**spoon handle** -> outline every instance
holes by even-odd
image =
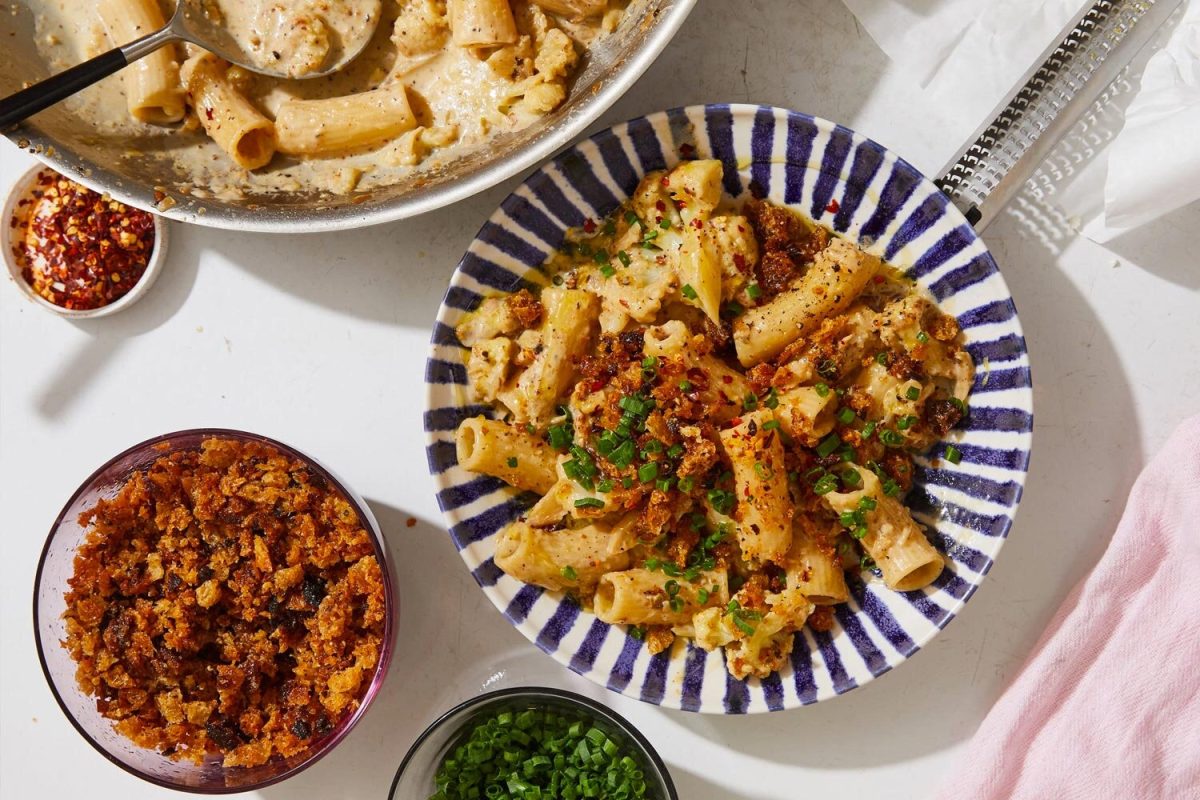
[[[128,62],[125,54],[121,48],[116,48],[27,88],[0,101],[0,131],[14,125],[70,96],[127,66]]]

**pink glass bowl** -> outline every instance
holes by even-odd
[[[393,571],[383,536],[367,504],[323,465],[293,448],[266,437],[238,431],[218,429],[196,429],[167,434],[147,440],[114,457],[93,473],[71,497],[54,523],[44,546],[35,578],[33,608],[36,645],[43,672],[57,702],[79,733],[106,758],[135,776],[170,789],[206,794],[249,791],[282,781],[316,762],[339,744],[362,717],[381,688],[391,658],[397,621]],[[302,462],[336,488],[355,509],[371,537],[384,579],[386,611],[383,648],[375,672],[357,710],[300,754],[252,768],[222,766],[220,755],[211,755],[201,764],[174,761],[152,750],[138,747],[114,729],[113,723],[98,712],[95,699],[80,690],[75,680],[76,664],[61,643],[66,637],[63,615],[68,580],[74,573],[74,557],[87,531],[76,522],[81,512],[93,506],[99,499],[113,497],[131,473],[145,469],[167,452],[199,448],[203,440],[214,437],[267,444]]]

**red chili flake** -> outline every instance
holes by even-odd
[[[666,205],[664,201],[658,200],[655,205],[656,210],[660,212],[666,212]],[[660,222],[662,217],[659,217]]]
[[[596,379],[591,382],[589,391],[593,392],[597,392],[604,388],[606,382],[600,379]]]
[[[40,295],[56,305],[71,310],[87,310],[106,306],[126,295],[142,277],[155,246],[154,216],[100,195],[50,170],[43,170],[36,179],[42,188],[32,193],[35,201],[23,215],[21,221],[26,228],[15,247],[24,280]]]
[[[206,106],[204,110],[205,112],[206,118],[210,121],[214,119],[214,110],[210,107]]]
[[[735,266],[739,272],[745,272],[747,268],[747,263],[743,254],[735,253],[733,259]]]
[[[668,176],[664,175],[660,180],[661,186],[666,187],[670,187],[670,181]]]
[[[687,158],[692,158],[695,154],[695,147],[687,142],[680,145],[679,151],[682,157]]]
[[[733,378],[729,375],[723,375],[722,380],[725,384],[729,384],[733,383]]]
[[[879,284],[883,284],[885,281],[885,277],[881,275],[876,275],[873,279],[874,283]]]
[[[405,523],[407,528],[412,528],[417,524],[417,520],[413,517],[408,517]]]
[[[742,419],[739,417],[735,417],[729,421],[730,426],[735,427],[739,426],[742,422]]]
[[[832,199],[826,208],[826,211],[832,213],[836,213],[840,210],[840,205],[836,199]]]
[[[698,229],[702,229],[704,224],[700,218],[694,218],[691,224],[694,228]]]
[[[593,233],[597,230],[597,225],[595,221],[591,218],[587,218],[584,223],[583,227],[585,232],[589,234]]]

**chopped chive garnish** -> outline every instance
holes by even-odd
[[[594,254],[594,260],[597,264],[606,265],[610,260],[609,254],[603,250],[597,250]]]
[[[677,443],[670,446],[667,450],[667,456],[672,459],[677,459],[684,454],[685,448],[680,444]]]
[[[715,488],[708,490],[706,496],[707,500],[714,510],[721,514],[728,514],[732,509],[736,499],[735,495],[731,492]]]
[[[671,223],[668,219],[664,219],[659,223],[659,227],[664,230],[669,230],[671,227]]]
[[[664,561],[662,564],[662,571],[669,576],[677,578],[682,575],[682,571],[673,561]]]
[[[570,581],[576,581],[578,577],[576,570],[571,566],[567,565],[560,570],[560,574],[566,579]]]
[[[632,211],[627,211],[624,218],[628,225],[640,224],[640,220],[636,213]]]
[[[673,486],[675,478],[671,477],[659,478],[655,483],[656,489],[664,494],[670,492]]]
[[[864,426],[861,432],[862,439],[867,439],[871,437],[877,426],[876,422],[872,421],[868,421]]]
[[[817,480],[813,487],[813,491],[818,495],[823,495],[831,493],[837,489],[837,477],[831,473],[827,473]]]
[[[645,369],[657,367],[659,363],[658,357],[654,356],[648,356],[643,359],[642,363],[642,367]]]
[[[839,520],[844,527],[851,528],[856,526],[858,519],[853,511],[842,511],[839,516]]]
[[[767,430],[768,431],[777,429],[781,426],[778,420],[773,419],[766,422],[761,426],[763,430]]]
[[[605,263],[600,270],[602,275],[606,278],[611,278],[616,274],[616,270],[611,266]]]
[[[632,260],[628,253],[624,250],[622,250],[617,253],[617,258],[622,264],[622,265],[627,267],[630,266]]]
[[[518,465],[518,459],[515,457],[509,457],[506,462],[509,468],[516,468]]]
[[[757,283],[751,283],[746,288],[746,293],[749,298],[753,300],[759,299],[762,295],[762,291],[760,287]]]
[[[624,489],[631,489],[634,484],[633,478],[627,476],[622,478],[622,485]]]
[[[890,429],[884,429],[879,434],[879,439],[885,446],[892,447],[896,447],[901,446],[904,442],[904,437],[900,434]]]
[[[645,569],[652,572],[658,570],[661,565],[661,561],[656,558],[650,558],[645,561],[644,565]]]
[[[860,486],[862,482],[862,478],[856,470],[852,468],[848,468],[843,471],[841,477],[843,482],[847,487],[854,488]]]
[[[844,425],[848,425],[853,422],[855,418],[855,414],[853,410],[847,406],[843,406],[839,411],[837,415],[837,420]]]
[[[858,506],[858,510],[864,512],[876,510],[877,504],[875,499],[871,497],[862,497],[859,501]]]
[[[613,488],[613,484],[611,480],[605,479],[597,483],[596,490],[601,493],[607,493],[611,492]]]
[[[962,457],[961,451],[953,445],[947,445],[944,458],[952,464],[960,464]]]
[[[967,411],[967,406],[963,401],[956,397],[950,397],[949,401],[960,413],[965,414]]]
[[[639,480],[644,483],[648,483],[653,481],[658,477],[659,469],[657,462],[650,462],[640,466],[637,471],[637,475]]]
[[[692,389],[693,385],[689,380],[684,379],[680,380],[678,385],[680,390],[684,392],[688,392]]]
[[[823,458],[830,455],[841,446],[842,441],[836,433],[832,433],[820,442],[816,449],[819,456]]]
[[[554,449],[562,451],[567,449],[570,445],[573,439],[573,434],[571,428],[566,425],[560,425],[556,426],[552,426],[548,431],[549,442]]]
[[[574,506],[577,508],[605,508],[605,503],[602,499],[589,497],[587,498],[582,498],[575,501]]]
[[[883,366],[887,366],[888,362],[888,355],[886,351],[880,351],[875,357],[876,363]]]
[[[704,588],[700,588],[697,592],[697,600],[699,604],[704,605],[708,603],[709,599],[709,591]]]
[[[882,489],[885,495],[890,497],[894,496],[900,492],[900,485],[894,480],[889,478],[883,482]]]
[[[650,439],[643,447],[643,454],[657,454],[661,452],[663,448],[662,442],[656,439]]]
[[[919,388],[914,386],[908,388],[905,395],[908,400],[913,401],[917,400],[920,396],[921,392]]]
[[[864,538],[867,533],[867,529],[866,526],[858,526],[850,531],[850,535],[855,539],[860,539]]]
[[[771,387],[768,391],[763,400],[763,405],[767,408],[772,410],[778,408],[779,404],[778,395],[775,388]]]
[[[681,290],[682,295],[690,300],[694,300],[698,299],[698,294],[694,288],[689,284],[684,284]]]
[[[638,640],[644,640],[646,636],[646,629],[640,626],[632,626],[628,632],[631,637]]]
[[[758,404],[758,398],[752,393],[748,393],[743,399],[742,405],[744,410],[751,411],[757,408]]]
[[[695,482],[694,478],[690,476],[679,478],[678,487],[681,492],[690,492],[694,489]]]
[[[930,337],[923,331],[919,331],[916,336],[917,341],[922,344],[928,343]]]
[[[830,389],[828,385],[824,383],[818,383],[814,388],[819,397],[823,398],[828,396],[830,392]]]

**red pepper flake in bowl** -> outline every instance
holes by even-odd
[[[90,310],[109,305],[127,294],[142,279],[155,247],[155,221],[152,215],[101,195],[50,170],[42,170],[38,175],[28,197],[21,199],[10,224],[14,229],[13,250],[23,278],[35,292],[57,306],[70,310]]]

